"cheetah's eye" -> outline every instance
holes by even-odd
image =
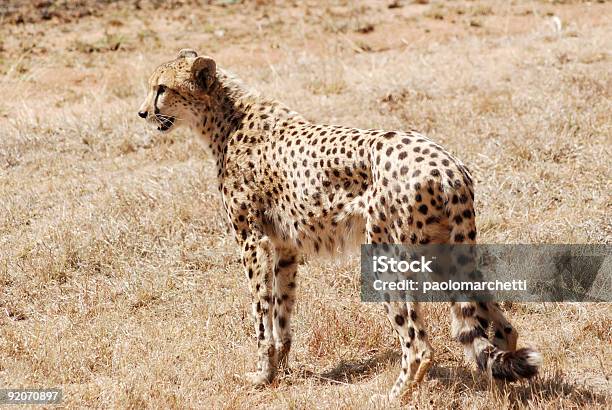
[[[158,85],[157,94],[158,96],[162,94],[166,91],[166,86],[162,85]]]

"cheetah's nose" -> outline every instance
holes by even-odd
[[[143,118],[143,119],[147,117],[148,113],[147,111],[139,111],[138,113],[139,117]]]

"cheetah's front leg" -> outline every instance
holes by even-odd
[[[253,235],[244,242],[243,261],[250,284],[250,290],[252,298],[252,310],[257,338],[257,370],[246,375],[247,379],[254,385],[263,385],[271,382],[276,375],[277,367],[274,341],[273,337],[272,300],[273,271],[275,264],[275,253],[273,245],[267,236],[259,235]]]
[[[275,272],[274,283],[274,336],[278,359],[278,364],[284,371],[288,371],[288,357],[292,342],[291,320],[295,299],[297,264],[297,254],[293,250],[277,248],[278,260]]]

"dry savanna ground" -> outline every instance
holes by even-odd
[[[420,129],[450,149],[472,169],[477,183],[478,227],[482,243],[612,243],[611,160],[612,119],[612,4],[600,1],[539,0],[483,1],[248,1],[186,2],[81,0],[24,2],[13,0],[0,4],[0,329],[0,387],[62,387],[65,407],[134,408],[367,408],[370,395],[387,391],[399,369],[397,343],[379,305],[360,303],[356,261],[310,262],[301,267],[291,373],[261,391],[245,385],[239,377],[254,366],[255,342],[248,310],[249,299],[236,248],[223,217],[210,156],[186,130],[160,137],[135,115],[145,91],[146,78],[158,63],[173,58],[179,48],[190,47],[211,55],[253,87],[283,101],[313,120],[369,128]],[[519,344],[536,346],[545,356],[542,375],[532,382],[492,386],[463,360],[460,346],[449,338],[448,306],[427,306],[437,363],[421,386],[407,393],[402,403],[422,408],[603,408],[612,406],[612,307],[608,304],[537,304],[513,305],[508,314],[521,333]]]

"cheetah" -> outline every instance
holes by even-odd
[[[295,303],[297,267],[303,257],[336,256],[358,244],[472,244],[476,242],[473,181],[467,167],[439,145],[416,131],[363,130],[350,127],[314,123],[277,101],[264,98],[242,84],[240,80],[218,67],[211,57],[198,55],[193,49],[183,49],[175,59],[158,66],[150,77],[146,97],[137,114],[164,134],[182,126],[189,128],[201,137],[216,161],[218,184],[224,209],[242,254],[242,261],[252,300],[252,312],[257,342],[256,371],[247,374],[245,378],[258,387],[272,382],[280,367],[286,370],[292,342],[291,318]],[[528,348],[517,349],[518,332],[506,319],[497,303],[451,302],[452,336],[463,345],[466,353],[479,368],[495,378],[512,381],[537,375],[541,359],[537,352]],[[399,338],[402,354],[400,374],[386,398],[393,400],[402,395],[406,387],[422,381],[433,361],[433,353],[418,302],[386,302],[384,306],[389,321]]]

